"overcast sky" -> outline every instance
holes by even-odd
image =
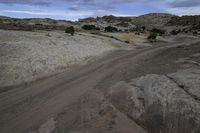
[[[78,18],[93,17],[106,15],[127,16],[135,16],[142,15],[148,13],[153,13],[157,12],[164,13],[171,13],[177,15],[200,15],[200,0],[0,0],[0,15],[13,17],[20,18],[51,18],[56,19],[77,20]]]

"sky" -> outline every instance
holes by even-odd
[[[80,18],[92,17],[108,15],[123,16],[137,16],[149,13],[170,13],[176,15],[200,15],[200,0],[0,0],[0,16],[7,16],[17,18],[47,18],[67,20],[77,20]]]

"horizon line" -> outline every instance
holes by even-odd
[[[96,16],[90,16],[82,18],[78,18],[77,20],[61,19],[57,19],[49,17],[14,17],[7,15],[0,15],[0,17],[5,17],[13,19],[48,19],[60,21],[69,21],[74,22],[82,20],[80,19],[95,18],[93,19],[100,17],[110,16],[119,17],[138,17],[146,15],[155,14],[166,14],[180,17],[187,16],[200,16],[200,15],[197,14],[193,15],[178,15],[170,13],[158,12],[153,12],[151,13],[146,13],[142,15],[116,15],[112,14],[108,15],[104,15],[100,16],[102,15]]]

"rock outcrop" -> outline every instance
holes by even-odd
[[[182,70],[172,74],[162,75],[158,75],[152,74],[132,80],[131,82],[126,82],[122,81],[111,87],[108,92],[103,93],[99,90],[92,90],[80,97],[80,100],[70,106],[64,111],[59,114],[55,120],[57,124],[55,132],[85,133],[160,133],[200,133],[200,68],[191,68],[193,69]]]
[[[199,25],[200,23],[200,15],[195,15],[197,16],[184,16],[180,17],[176,16],[172,17],[170,21],[169,20],[168,25],[173,25],[182,26],[195,25]]]
[[[131,119],[140,125],[150,133],[200,133],[200,68],[196,69],[189,69],[166,75],[149,75],[136,79],[129,83],[121,82],[112,87],[110,90],[109,98],[112,105],[125,114]]]

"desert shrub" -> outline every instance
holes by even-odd
[[[117,32],[118,30],[116,27],[108,26],[106,28],[105,26],[105,31],[108,32]]]
[[[0,24],[3,24],[3,20],[0,19]]]
[[[125,29],[125,32],[128,32],[128,29]]]
[[[73,36],[75,31],[73,26],[69,26],[71,27],[67,27],[65,30],[65,33],[69,33]]]
[[[125,43],[130,43],[130,41],[125,41]]]
[[[197,31],[193,31],[193,35],[197,35],[199,33]]]
[[[135,32],[135,35],[140,35],[140,32]]]
[[[150,31],[153,33],[156,33],[161,36],[166,33],[166,31],[161,29],[154,28]]]
[[[100,31],[100,29],[101,28],[97,27],[94,29]]]
[[[156,41],[157,35],[156,33],[152,32],[151,32],[149,36],[146,38],[151,42]]]
[[[58,21],[54,20],[51,22],[55,25],[58,23],[56,22]]]
[[[173,30],[170,32],[172,35],[176,35],[180,33],[181,32],[180,28],[179,30]]]
[[[98,30],[98,28],[94,25],[84,25],[83,24],[82,29],[87,30]],[[100,29],[99,28],[99,30],[100,30]]]
[[[145,28],[147,27],[143,26],[140,28],[144,31],[147,29]]]
[[[92,34],[99,35],[100,33],[100,31],[98,30],[93,30],[89,32]]]

